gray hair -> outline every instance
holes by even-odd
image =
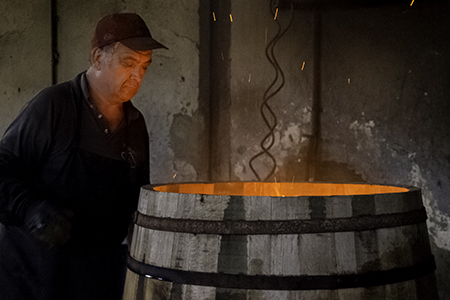
[[[115,42],[106,45],[100,48],[101,50],[102,51],[106,53],[106,54],[110,54],[112,56],[115,52],[118,47],[118,46],[120,42]]]
[[[100,48],[100,50],[104,55],[105,59],[107,62],[111,62],[112,60],[112,58],[118,47],[120,42],[115,42],[106,45]],[[92,60],[91,63],[92,65]]]

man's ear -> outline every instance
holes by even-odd
[[[101,68],[101,62],[103,53],[102,52],[100,48],[96,47],[94,47],[91,51],[91,59],[92,65],[96,70],[100,70]]]

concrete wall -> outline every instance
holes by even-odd
[[[450,202],[448,196],[450,192],[450,122],[448,117],[450,89],[450,44],[449,40],[450,20],[447,15],[449,4],[442,2],[364,9],[346,9],[329,11],[322,14],[321,55],[321,134],[317,157],[319,161],[315,169],[315,181],[354,181],[418,186],[422,189],[424,204],[427,210],[430,239],[438,266],[436,274],[441,299],[450,299],[449,277],[450,273]],[[227,63],[210,70],[212,74],[223,74],[221,93],[226,93],[228,97],[217,97],[220,110],[212,113],[227,119],[211,123],[211,129],[218,134],[212,142],[214,155],[220,152],[219,144],[228,148],[211,165],[214,180],[256,180],[249,167],[249,160],[260,151],[259,144],[268,131],[259,113],[264,91],[268,88],[275,74],[264,54],[266,29],[270,41],[276,27],[267,4],[262,1],[235,1],[216,7],[223,18],[231,14],[234,22],[218,24],[222,29],[213,28],[213,32],[228,32],[227,40],[221,44]],[[278,118],[272,152],[276,159],[276,171],[269,180],[286,181],[301,181],[308,178],[308,152],[311,139],[311,124],[313,72],[312,13],[305,11],[296,11],[293,25],[275,48],[275,53],[286,76],[286,86],[269,102]],[[271,161],[260,158],[255,164],[262,176],[270,170]],[[285,10],[278,13],[281,24],[286,24],[290,14]],[[305,60],[305,68],[300,72]]]
[[[365,181],[418,186],[422,189],[423,199],[429,218],[428,223],[431,242],[438,266],[437,275],[441,299],[450,299],[449,277],[450,263],[450,233],[449,229],[450,213],[450,120],[447,115],[450,108],[450,43],[448,37],[450,33],[450,20],[446,12],[450,7],[447,3],[412,6],[342,12],[332,12],[324,14],[323,45],[323,114],[322,119],[323,133],[322,160],[345,164],[360,173]]]
[[[33,95],[46,86],[50,85],[52,80],[51,65],[51,33],[50,0],[36,0],[24,5],[17,5],[17,1],[11,0],[1,0],[0,5],[1,16],[0,21],[0,131],[1,136],[25,103],[29,101]]]

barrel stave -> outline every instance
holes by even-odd
[[[131,257],[146,264],[172,269],[215,274],[233,274],[283,276],[321,276],[361,274],[412,266],[426,261],[431,255],[426,222],[407,225],[358,231],[334,231],[315,233],[302,232],[289,234],[197,234],[156,230],[135,226],[130,253]],[[227,195],[226,191],[233,183],[224,183],[220,185],[204,185],[208,189],[221,195],[179,194],[180,188],[170,187],[170,192],[157,192],[148,187],[142,189],[138,210],[142,214],[161,218],[216,221],[300,220],[326,222],[337,218],[356,219],[372,216],[381,216],[417,210],[423,208],[419,189],[410,188],[408,192],[390,194],[327,196],[259,196]],[[244,289],[220,288],[169,282],[135,274],[128,269],[124,299],[153,300],[157,299],[178,300],[248,300],[252,299],[289,300],[306,300],[333,299],[340,300],[403,299],[420,300],[437,299],[434,274],[401,282],[368,287],[329,289],[294,290]],[[241,183],[240,189],[245,190],[247,184]],[[181,187],[187,191],[190,187]]]

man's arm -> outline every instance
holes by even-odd
[[[0,222],[6,225],[22,226],[30,232],[36,239],[46,243],[59,244],[54,235],[60,235],[62,231],[70,230],[70,225],[61,217],[59,212],[48,200],[48,196],[35,185],[36,179],[39,174],[40,166],[48,154],[52,143],[53,130],[54,126],[53,122],[54,110],[49,99],[51,95],[48,90],[44,90],[33,99],[22,111],[7,130],[0,143]],[[49,237],[46,232],[50,230],[52,226],[53,236]]]
[[[45,111],[48,110],[48,101],[45,100],[45,96],[42,92],[25,106],[19,115],[8,128],[0,143],[0,222],[7,224],[14,224],[19,225],[23,222],[23,218],[25,213],[25,207],[36,205],[43,201],[43,195],[38,191],[33,189],[33,179],[37,174],[42,159],[46,156],[51,143],[52,129],[50,117]]]

